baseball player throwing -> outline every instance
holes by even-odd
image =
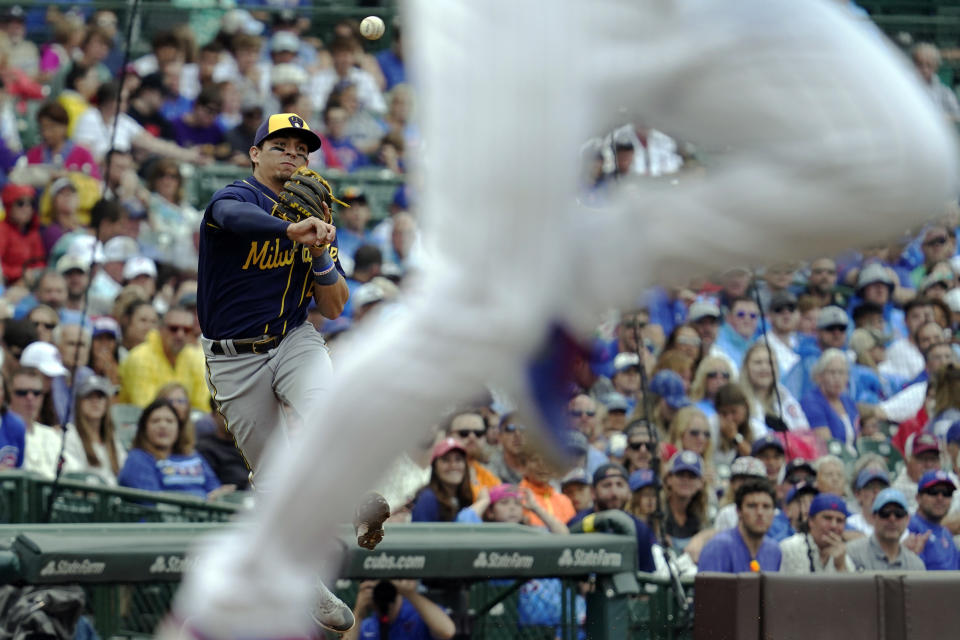
[[[527,373],[532,357],[543,348],[550,323],[585,332],[607,306],[627,306],[641,288],[654,282],[674,283],[731,264],[792,259],[821,254],[894,235],[913,222],[938,214],[948,197],[956,197],[957,155],[954,137],[904,61],[876,33],[846,16],[844,7],[822,0],[691,0],[599,0],[558,3],[547,0],[416,0],[406,7],[404,37],[421,94],[424,245],[437,256],[408,302],[409,313],[367,325],[341,353],[342,364],[316,419],[331,427],[310,429],[292,459],[285,459],[255,519],[210,542],[178,595],[176,610],[214,637],[289,637],[304,633],[307,623],[294,614],[307,600],[301,588],[318,568],[317,546],[335,535],[335,522],[349,518],[352,502],[408,443],[446,407],[491,381],[533,404]],[[585,212],[576,208],[577,148],[592,135],[638,119],[713,151],[716,161],[707,174],[681,182],[620,191],[605,210]]]
[[[269,489],[270,479],[263,477],[263,461],[268,444],[281,450],[277,455],[288,456],[291,423],[313,423],[321,400],[332,384],[332,366],[323,338],[306,320],[309,301],[313,298],[324,317],[335,318],[340,314],[349,295],[337,258],[336,228],[331,224],[330,203],[334,200],[326,181],[305,168],[308,154],[321,146],[321,140],[298,114],[286,113],[270,116],[259,128],[249,152],[254,174],[215,193],[203,216],[199,252],[198,314],[203,334],[201,340],[208,367],[208,382],[223,416],[260,489]],[[336,631],[347,631],[354,623],[352,611],[321,583],[313,617],[318,624]],[[378,541],[378,523],[363,523],[362,539]]]

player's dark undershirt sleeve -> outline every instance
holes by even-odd
[[[221,199],[212,204],[210,214],[212,219],[220,227],[231,232],[242,235],[285,235],[287,226],[291,223],[267,214],[257,204],[230,199]]]

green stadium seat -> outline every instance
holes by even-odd
[[[861,454],[872,453],[878,454],[886,460],[888,469],[892,473],[897,473],[900,467],[904,462],[903,458],[898,449],[888,442],[880,442],[864,438],[857,444]]]
[[[141,408],[135,405],[129,404],[113,404],[110,409],[110,414],[119,440],[127,449],[131,448],[132,442],[135,435],[137,423],[142,412]]]
[[[852,452],[841,442],[837,440],[830,440],[827,444],[827,449],[828,453],[839,457],[844,463],[848,470],[852,467],[856,460],[856,455]]]

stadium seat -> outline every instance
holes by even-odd
[[[888,442],[880,442],[866,438],[857,443],[861,454],[874,453],[880,455],[886,460],[888,469],[890,473],[897,473],[904,462],[902,456],[897,448]]]
[[[110,414],[113,421],[117,436],[126,449],[130,448],[136,432],[137,422],[142,412],[141,408],[135,405],[129,404],[115,404],[110,409]]]

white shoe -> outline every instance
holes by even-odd
[[[314,623],[325,629],[340,633],[350,630],[355,625],[355,618],[350,608],[324,585],[322,581],[317,580],[317,601],[311,614]]]

